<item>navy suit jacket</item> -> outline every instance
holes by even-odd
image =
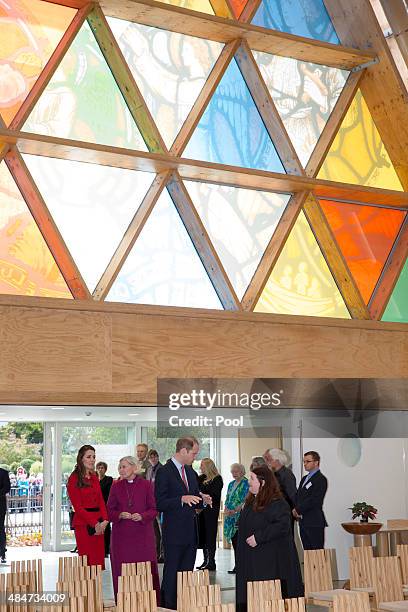
[[[306,476],[301,479],[296,495],[295,506],[296,510],[302,517],[301,521],[303,525],[308,526],[325,527],[327,524],[323,510],[323,502],[327,489],[328,484],[327,479],[319,470],[310,478],[306,486],[303,486]]]
[[[166,464],[157,471],[155,481],[155,491],[157,510],[163,513],[162,533],[164,546],[181,545],[197,545],[198,538],[197,523],[197,516],[195,509],[203,507],[202,502],[192,507],[182,503],[181,497],[188,494],[199,496],[199,491],[197,475],[191,466],[185,466],[185,471],[189,487],[188,491],[185,485],[176,466],[170,458]]]

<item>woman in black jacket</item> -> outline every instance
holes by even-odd
[[[206,506],[200,513],[198,518],[199,528],[199,548],[203,548],[204,558],[204,563],[197,569],[207,569],[210,571],[216,571],[215,556],[218,526],[218,522],[223,484],[223,480],[211,458],[204,458],[201,462],[201,474],[199,477],[199,487],[201,492],[210,495],[212,499],[212,506]]]
[[[255,467],[250,473],[248,497],[239,517],[236,574],[236,612],[243,612],[247,610],[247,582],[279,579],[281,582],[282,594],[284,598],[300,597],[304,594],[299,561],[293,538],[291,523],[291,511],[279,488],[276,478],[271,470],[267,466]]]

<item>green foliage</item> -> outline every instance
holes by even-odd
[[[378,511],[375,507],[371,505],[366,502],[355,502],[351,508],[349,508],[352,512],[352,520],[360,516],[362,521],[368,521],[368,519],[374,520]]]
[[[75,427],[65,427],[63,431],[62,450],[65,455],[69,455],[76,454],[79,448],[86,444],[94,445],[103,444],[127,444],[127,435],[126,428],[120,427],[92,426],[77,426]]]
[[[0,456],[3,462],[9,466],[11,471],[15,473],[16,469],[22,464],[28,472],[33,462],[42,460],[42,452],[43,432],[42,425],[37,423],[18,423],[10,422],[0,426]],[[23,465],[24,461],[31,461],[30,465]]]
[[[10,422],[0,428],[0,439],[8,439],[13,436],[19,440],[23,440],[29,444],[43,444],[43,425],[40,423],[28,423]]]
[[[21,465],[25,470],[27,474],[29,474],[31,469],[31,467],[34,462],[34,460],[30,459],[24,459],[21,461]]]
[[[156,427],[146,427],[145,430],[147,434],[146,442],[150,449],[153,448],[158,451],[161,463],[165,463],[168,459],[174,455],[177,438],[174,437],[174,428],[169,427],[167,431],[164,427],[160,427],[158,432]],[[210,432],[209,428],[201,427],[203,428],[194,428],[194,435],[200,442],[200,449],[198,462],[195,462],[195,469],[199,464],[199,458],[210,457]],[[178,437],[191,436],[191,428],[185,430],[177,428]],[[170,433],[173,437],[169,436]]]
[[[38,473],[43,473],[43,462],[41,461],[36,461],[32,463],[30,470],[30,474],[35,475],[40,474]]]
[[[5,470],[10,471],[10,466],[8,464],[2,463],[1,465],[0,463],[0,468],[4,469]]]

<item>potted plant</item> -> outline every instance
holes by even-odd
[[[355,502],[351,508],[349,508],[352,512],[352,518],[353,520],[360,516],[360,523],[368,523],[368,520],[375,520],[378,510],[373,506],[364,502]]]

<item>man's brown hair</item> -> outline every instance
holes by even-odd
[[[185,437],[177,440],[176,447],[176,453],[180,452],[184,447],[187,451],[191,451],[193,447],[195,444],[199,445],[199,444],[198,440],[194,437]]]

